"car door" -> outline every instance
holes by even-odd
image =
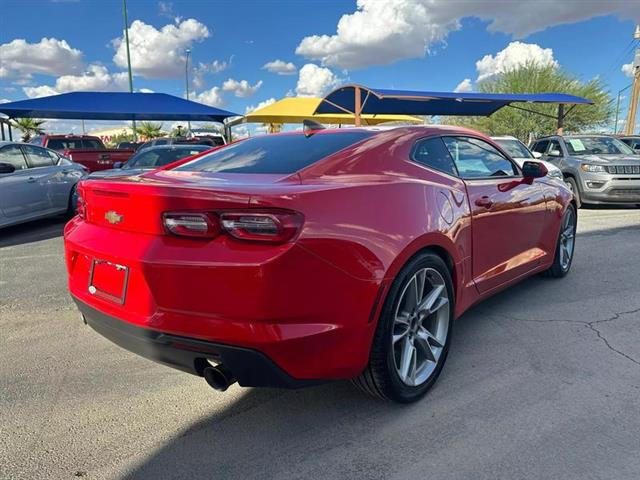
[[[26,155],[28,163],[31,168],[37,168],[41,177],[40,181],[46,186],[50,208],[56,211],[65,211],[68,207],[70,193],[73,187],[77,182],[81,174],[78,170],[74,169],[68,160],[61,161],[61,156],[52,150],[30,145],[24,145],[23,149]]]
[[[498,150],[486,141],[474,137],[456,136],[443,138],[456,166],[459,175],[465,183],[472,217],[472,264],[474,280],[479,291],[485,293],[521,276],[535,268],[546,253],[540,246],[547,215],[546,203],[542,189],[536,181],[530,182],[524,180],[518,167]]]
[[[49,154],[47,150],[33,145],[23,144],[22,148],[26,158],[30,173],[30,177],[40,186],[41,195],[39,204],[37,210],[43,213],[54,210],[60,210],[61,198],[64,194],[66,186],[64,175],[61,168],[54,164],[54,159]]]
[[[5,174],[0,174],[0,206],[4,215],[9,221],[13,222],[22,218],[27,218],[34,215],[40,207],[42,202],[43,193],[41,185],[39,184],[29,168],[21,148],[19,144],[10,144],[0,148],[0,162],[12,164],[16,169],[13,173]]]

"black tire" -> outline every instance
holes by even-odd
[[[75,194],[77,190],[77,184],[75,184],[72,188],[69,195],[67,211],[66,210],[65,217],[69,219],[70,219],[74,217],[76,213],[75,196]]]
[[[578,187],[577,183],[575,179],[571,177],[567,177],[566,179],[565,177],[565,182],[569,187],[574,195],[575,200],[577,208],[581,208],[582,207],[582,203],[580,191]]]
[[[449,269],[443,260],[437,255],[428,250],[417,255],[406,264],[395,279],[388,294],[380,316],[372,344],[369,362],[362,374],[353,379],[353,383],[366,393],[381,398],[401,403],[408,403],[416,401],[423,397],[436,381],[445,363],[451,342],[455,303],[453,286]],[[401,379],[396,369],[392,341],[395,311],[405,287],[418,271],[425,268],[435,269],[444,280],[449,301],[448,310],[448,327],[444,344],[434,370],[430,374],[424,382],[417,386],[408,386]]]
[[[572,264],[575,247],[575,236],[577,221],[577,214],[575,208],[571,203],[567,208],[563,216],[563,219],[556,246],[553,263],[550,268],[543,272],[543,275],[550,278],[561,278],[565,276],[569,273]],[[563,232],[565,223],[568,215],[572,216],[570,222],[573,229],[573,245],[568,264],[563,265],[561,256]]]

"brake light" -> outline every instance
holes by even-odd
[[[248,211],[244,212],[225,212],[220,214],[220,222],[225,232],[238,239],[252,241],[256,241],[274,243],[284,243],[290,241],[296,236],[303,224],[303,218],[301,214],[287,211],[281,211],[259,212]]]
[[[86,205],[84,200],[82,196],[78,192],[77,197],[75,211],[76,215],[83,219],[83,220],[86,219]]]
[[[167,231],[175,235],[191,237],[206,238],[213,238],[220,233],[220,228],[219,224],[214,217],[206,213],[177,213],[173,212],[163,214],[163,222]]]

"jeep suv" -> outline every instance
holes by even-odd
[[[562,172],[568,185],[572,190],[578,204],[629,203],[640,204],[640,157],[627,145],[615,137],[603,135],[568,135],[564,136],[551,136],[538,139],[531,144],[531,151],[542,153],[542,159],[556,165]]]

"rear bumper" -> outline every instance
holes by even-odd
[[[73,297],[86,323],[98,333],[122,348],[154,361],[201,377],[203,369],[210,365],[208,360],[225,365],[233,374],[241,386],[256,387],[298,388],[318,384],[322,380],[312,380],[296,379],[285,372],[264,354],[256,350],[210,342],[187,337],[172,335],[157,331],[136,326],[108,315],[80,301]]]

